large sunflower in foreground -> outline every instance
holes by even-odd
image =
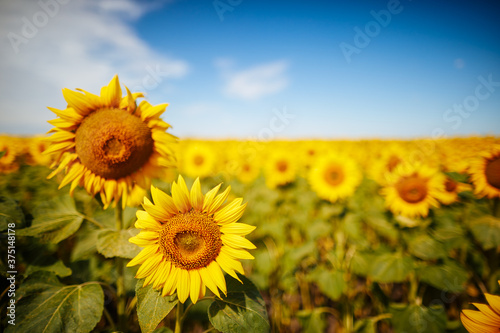
[[[176,141],[175,137],[165,132],[171,126],[159,118],[168,104],[153,106],[146,101],[136,104],[136,98],[143,97],[142,93],[132,93],[126,88],[127,94],[123,97],[118,78],[114,76],[109,85],[102,88],[100,97],[78,88],[78,92],[63,88],[63,96],[68,104],[66,109],[62,110],[48,107],[59,117],[48,122],[56,127],[48,132],[55,133],[48,138],[50,145],[44,153],[56,156],[52,167],[57,167],[48,177],[49,179],[65,169],[66,172],[59,187],[60,189],[71,182],[70,193],[79,185],[83,186],[90,194],[95,195],[99,193],[105,208],[122,198],[122,205],[126,206],[128,196],[136,185],[147,189],[151,178],[160,177],[165,173],[165,167],[173,166],[173,155],[170,144]]]
[[[489,304],[472,303],[477,307],[479,311],[471,310],[463,310],[460,315],[462,323],[469,333],[496,333],[500,331],[500,296],[498,296],[486,293],[485,296]]]
[[[430,206],[440,206],[436,198],[444,191],[444,183],[445,185],[444,175],[437,170],[424,165],[419,165],[411,166],[404,164],[398,166],[393,173],[388,176],[388,185],[381,189],[381,194],[385,196],[386,206],[395,214],[399,214],[408,217],[427,217]]]
[[[492,149],[482,154],[481,157],[472,162],[469,170],[471,174],[472,181],[474,185],[474,189],[476,194],[481,197],[496,198],[500,197],[500,145],[494,145]]]
[[[202,195],[198,177],[189,192],[183,178],[179,176],[178,181],[172,184],[172,197],[154,187],[151,188],[152,202],[145,198],[143,205],[145,211],[138,211],[135,226],[141,230],[139,234],[128,240],[144,248],[127,266],[141,265],[136,274],[136,279],[145,278],[143,286],[152,285],[154,289],[162,290],[162,296],[171,295],[177,291],[179,301],[184,303],[189,296],[194,304],[205,295],[206,286],[215,294],[220,297],[219,289],[226,295],[226,285],[222,270],[241,282],[235,272],[244,274],[243,268],[238,259],[253,259],[252,255],[244,249],[252,249],[256,247],[244,236],[255,230],[254,226],[236,222],[241,217],[246,206],[240,197],[223,206],[230,192],[230,186],[222,193],[217,195],[220,185]]]
[[[320,158],[315,162],[313,167],[309,173],[309,182],[312,188],[320,198],[334,202],[340,199],[348,197],[353,194],[360,183],[362,179],[362,174],[358,166],[354,160],[348,157],[341,157],[331,154]]]

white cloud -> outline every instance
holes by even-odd
[[[229,96],[249,100],[255,100],[265,96],[277,93],[282,91],[289,85],[289,80],[286,74],[289,64],[287,60],[281,60],[269,63],[259,65],[240,71],[235,71],[231,69],[232,65],[227,59],[219,60],[215,62],[222,71],[222,75],[225,80],[224,93]]]
[[[44,132],[50,128],[46,121],[55,117],[45,106],[64,108],[65,104],[61,92],[62,88],[82,88],[95,93],[99,92],[100,87],[108,83],[114,74],[118,74],[121,82],[134,90],[150,92],[168,83],[171,79],[182,78],[189,72],[189,66],[186,61],[166,56],[157,52],[137,35],[132,26],[132,21],[167,1],[143,3],[129,0],[81,1],[59,0],[43,0],[39,1],[0,1],[0,35],[4,36],[0,41],[0,73],[0,87],[2,94],[0,101],[0,132],[23,133]]]

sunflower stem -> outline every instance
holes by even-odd
[[[124,281],[124,262],[123,258],[116,257],[115,260],[116,261],[117,279],[116,283],[117,285],[117,306],[118,326],[118,330],[125,332],[127,331],[126,324],[126,299]],[[116,203],[115,214],[116,230],[119,231],[123,229],[123,210],[121,202],[121,199]]]
[[[176,310],[176,316],[175,329],[174,333],[181,333],[182,331],[182,327],[184,311],[184,304],[180,302],[178,302]]]

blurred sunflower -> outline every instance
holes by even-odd
[[[3,135],[0,138],[0,173],[9,173],[18,170],[19,165],[16,161],[16,157],[20,154],[20,149],[18,145],[16,140],[9,136]]]
[[[481,157],[472,162],[469,170],[476,194],[481,197],[496,198],[500,197],[500,145],[494,145],[490,150],[483,153]]]
[[[176,142],[176,138],[165,131],[171,126],[159,118],[168,104],[154,106],[143,100],[137,107],[136,98],[143,97],[142,93],[131,93],[126,86],[127,94],[123,97],[118,78],[114,76],[109,85],[102,88],[100,97],[78,88],[78,92],[63,88],[63,95],[69,106],[63,110],[48,107],[59,117],[48,122],[56,127],[48,132],[52,134],[47,140],[51,144],[44,153],[55,156],[55,161],[51,167],[57,167],[48,177],[49,179],[65,169],[66,173],[60,184],[59,189],[71,182],[70,193],[79,185],[83,186],[90,194],[95,195],[99,193],[105,208],[123,198],[122,205],[126,206],[128,196],[136,185],[147,189],[151,178],[160,177],[164,174],[165,168],[173,165],[172,143]]]
[[[406,164],[397,166],[394,172],[388,175],[388,182],[386,186],[381,189],[381,194],[385,196],[386,206],[395,214],[399,214],[408,217],[426,217],[431,206],[439,206],[437,199],[440,193],[444,191],[444,175],[437,170],[424,165],[420,165],[410,166]]]
[[[320,198],[334,202],[340,199],[351,196],[355,191],[362,179],[362,174],[356,162],[352,159],[346,156],[340,156],[331,154],[318,158],[318,159],[309,174],[309,182],[312,188]]]
[[[472,189],[470,185],[466,184],[456,181],[449,177],[446,177],[444,181],[445,181],[444,186],[444,191],[440,192],[437,198],[442,204],[449,205],[459,200],[458,194],[462,192],[467,191]]]
[[[235,272],[244,274],[243,268],[238,259],[251,259],[255,258],[245,249],[255,249],[254,245],[244,237],[256,228],[253,226],[236,222],[241,217],[246,206],[240,197],[223,206],[230,192],[230,186],[222,193],[217,195],[221,185],[214,188],[203,196],[198,177],[189,191],[183,178],[179,176],[177,183],[172,183],[172,197],[154,187],[151,187],[153,202],[144,197],[144,211],[138,211],[135,226],[141,230],[139,234],[128,240],[144,248],[127,266],[141,265],[136,274],[137,279],[145,278],[143,286],[151,285],[158,290],[162,290],[162,296],[171,295],[176,291],[179,301],[184,303],[189,296],[194,304],[205,295],[205,286],[220,298],[219,288],[225,295],[227,293],[225,280],[221,268],[230,275],[241,282]]]
[[[28,143],[28,152],[31,164],[36,165],[41,165],[46,166],[50,165],[53,161],[52,156],[44,154],[43,153],[48,147],[49,145],[44,136],[35,136],[30,139]]]
[[[486,293],[485,296],[488,304],[473,303],[480,311],[470,310],[462,310],[460,316],[462,323],[469,333],[496,333],[500,331],[500,296],[498,296]]]
[[[238,180],[245,184],[249,184],[253,182],[259,176],[261,167],[260,163],[256,159],[251,162],[247,159],[242,158],[238,162],[236,173]]]
[[[203,178],[212,175],[215,170],[216,158],[216,153],[207,143],[193,142],[186,142],[187,145],[181,153],[181,157],[179,171],[191,177],[199,177]]]
[[[402,146],[393,143],[387,148],[382,150],[380,156],[373,158],[369,164],[368,172],[369,172],[371,178],[381,185],[385,185],[387,181],[386,177],[392,172],[393,172],[398,165],[402,163],[405,158],[404,153]]]
[[[279,186],[285,185],[294,181],[296,177],[297,170],[297,166],[291,154],[286,153],[281,151],[275,151],[270,153],[264,166],[265,181],[267,186],[272,189],[276,188]]]

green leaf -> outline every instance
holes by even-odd
[[[355,274],[363,276],[369,275],[372,270],[372,266],[374,261],[378,254],[356,251],[353,256],[351,260],[350,265],[351,271]]]
[[[43,242],[58,243],[75,233],[79,228],[83,220],[83,216],[76,210],[74,202],[68,195],[57,199],[44,202],[35,209],[33,222],[31,227],[19,230],[17,235],[24,236],[31,236],[40,238]]]
[[[72,270],[64,265],[64,263],[60,260],[48,265],[31,265],[26,269],[25,276],[28,276],[35,272],[40,271],[45,271],[52,272],[59,276],[60,277],[66,277],[71,275],[72,274]]]
[[[437,241],[433,238],[426,234],[421,234],[414,237],[409,240],[409,252],[418,258],[425,260],[430,260],[447,257],[447,253],[444,248],[443,244]]]
[[[433,333],[441,333],[446,331],[446,312],[442,306],[432,306],[428,308],[423,306],[416,305],[396,304],[391,305],[389,310],[392,315],[392,322],[396,333],[397,332]]]
[[[457,182],[463,183],[467,183],[469,181],[469,177],[467,174],[463,174],[455,172],[444,172],[448,177]]]
[[[6,333],[12,332],[49,333],[53,332],[86,333],[91,331],[101,318],[104,304],[104,294],[99,284],[92,282],[79,285],[66,286],[61,284],[54,275],[47,272],[39,272],[42,274],[34,274],[25,280],[20,292],[24,296],[17,302],[17,310],[16,325],[7,327]]]
[[[325,327],[326,329],[327,324],[325,320],[324,312],[320,309],[314,309],[309,311],[307,310],[303,310],[297,313],[297,316],[301,324],[302,328],[301,332],[308,333],[321,333],[325,332]]]
[[[413,270],[414,264],[413,260],[409,256],[404,256],[400,253],[386,253],[388,254],[383,254],[377,257],[372,265],[371,277],[374,281],[379,282],[385,283],[396,282],[403,282],[411,271]]]
[[[500,246],[500,219],[489,215],[485,215],[471,222],[470,229],[474,236],[485,250],[491,249]]]
[[[10,198],[4,196],[0,196],[0,232],[8,229],[8,224],[13,223],[15,224],[15,227],[9,229],[23,228],[25,221],[24,214],[22,210],[17,201]]]
[[[450,261],[445,264],[441,265],[424,266],[417,270],[417,275],[421,281],[446,292],[462,292],[468,279],[468,274],[466,270],[453,261]]]
[[[318,266],[314,271],[309,274],[309,278],[319,287],[320,291],[326,295],[333,300],[337,300],[341,297],[344,292],[346,288],[346,283],[344,279],[344,272],[340,271],[331,271],[322,266]]]
[[[174,308],[178,302],[176,295],[162,297],[160,292],[153,289],[151,285],[144,287],[143,286],[144,279],[138,280],[136,285],[137,305],[137,313],[142,333],[149,333],[154,331],[158,325],[170,312]]]
[[[133,258],[140,252],[141,248],[138,246],[129,242],[129,238],[136,235],[139,231],[138,229],[118,230],[103,229],[99,231],[97,238],[97,251],[103,255],[107,258],[118,257],[129,259]]]
[[[79,229],[75,236],[75,245],[72,250],[70,259],[72,263],[73,262],[80,260],[88,259],[90,256],[96,252],[97,237],[100,230],[90,223],[86,223]]]
[[[228,295],[220,299],[216,298],[209,307],[208,312],[209,320],[216,329],[222,332],[246,333],[247,332],[270,332],[270,326],[264,300],[262,298],[259,292],[252,282],[244,276],[240,275],[238,277],[242,280],[243,284],[231,277],[226,276]]]

